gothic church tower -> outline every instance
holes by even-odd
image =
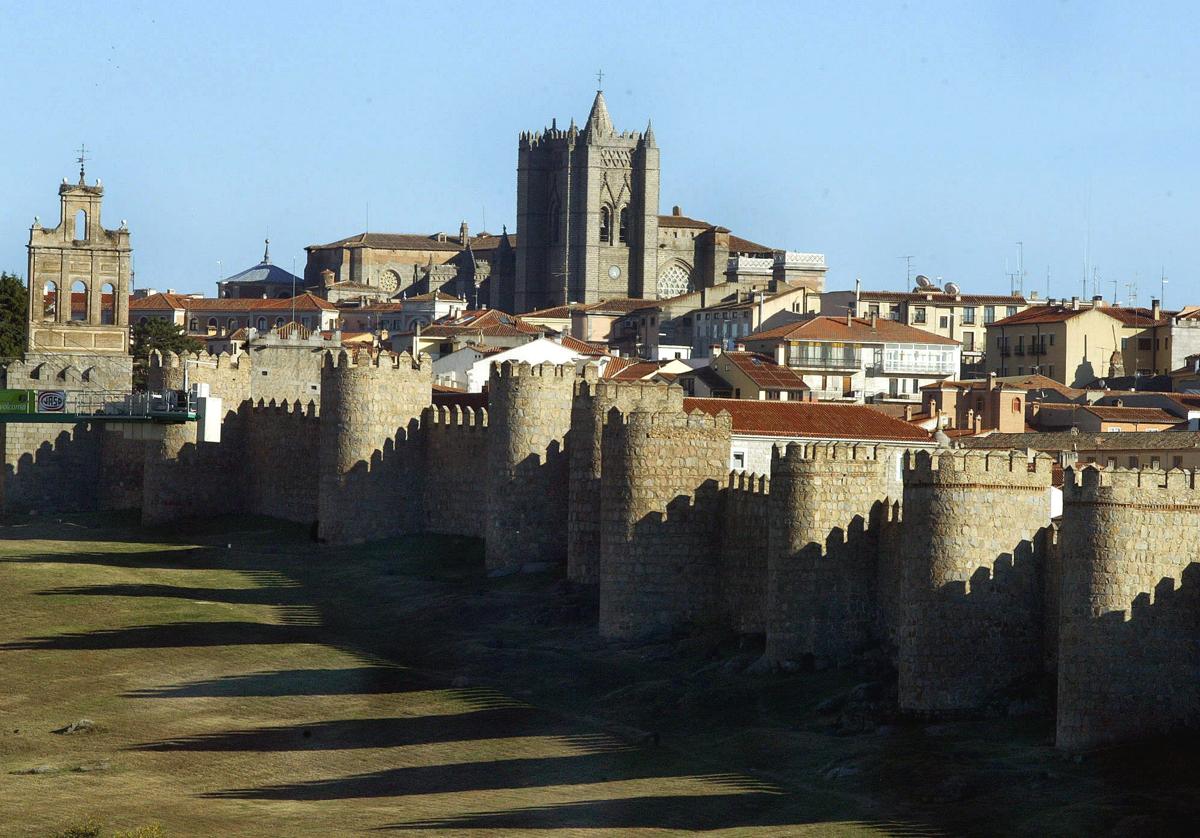
[[[657,264],[659,180],[659,152],[650,126],[645,133],[615,131],[602,91],[598,90],[587,122],[581,131],[573,121],[566,131],[553,125],[539,133],[523,133],[519,140],[518,175],[518,234],[515,284],[511,310],[517,313],[573,302],[588,303],[610,298],[653,296]]]

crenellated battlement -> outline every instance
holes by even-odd
[[[202,364],[209,369],[241,369],[243,359],[247,358],[246,354],[241,352],[234,353],[224,352],[217,354],[210,354],[203,352],[193,352],[177,353],[168,351],[164,353],[158,350],[152,350],[149,356],[149,369],[178,369],[184,366],[186,361],[198,365]]]
[[[613,406],[605,416],[605,435],[611,431],[622,432],[632,441],[643,435],[647,438],[658,440],[679,437],[705,438],[709,439],[728,438],[732,429],[732,420],[729,413],[723,410],[714,416],[699,410],[683,413],[635,408],[627,412]]]
[[[1089,465],[1078,468],[1069,467],[1064,470],[1064,502],[1070,503],[1107,502],[1119,502],[1121,496],[1128,492],[1136,493],[1125,498],[1131,503],[1145,502],[1145,490],[1179,491],[1179,502],[1200,503],[1200,498],[1192,493],[1198,488],[1195,469],[1173,469],[1167,470],[1144,468],[1102,468]],[[1161,499],[1161,493],[1155,492],[1156,501]]]
[[[310,400],[307,404],[297,400],[293,401],[283,400],[277,403],[275,399],[265,400],[259,399],[255,402],[246,402],[242,405],[246,411],[257,415],[294,416],[312,419],[318,419],[317,404]]]
[[[1026,451],[971,451],[933,452],[922,450],[906,452],[904,466],[905,485],[954,485],[974,482],[1018,487],[1045,488],[1049,483],[1053,460],[1049,456]]]
[[[802,467],[806,464],[830,461],[880,461],[881,445],[866,443],[847,443],[831,442],[805,443],[791,442],[786,445],[775,445],[772,450],[772,466]]]
[[[347,369],[390,371],[403,375],[415,375],[415,377],[423,377],[432,375],[432,362],[429,356],[423,352],[416,360],[409,352],[395,353],[386,351],[376,352],[365,350],[357,350],[348,351],[344,349],[336,351],[330,350],[323,354],[323,369],[328,371],[349,370]]]
[[[505,361],[492,364],[491,370],[493,378],[505,379],[528,378],[550,378],[575,380],[576,375],[576,368],[574,364],[557,365],[550,362],[539,364],[531,364],[527,362]]]
[[[769,495],[770,487],[770,476],[753,472],[739,471],[730,471],[727,488],[732,491],[764,496]]]
[[[484,408],[463,407],[459,405],[447,406],[440,406],[434,405],[426,408],[422,418],[426,428],[432,430],[442,430],[456,428],[471,430],[486,430],[488,426],[488,411]]]

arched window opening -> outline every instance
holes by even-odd
[[[275,328],[281,328],[285,323],[284,317],[277,317],[275,321]]]
[[[189,324],[188,331],[191,333],[196,333],[198,330],[198,319],[194,317],[189,320]]]
[[[52,320],[57,317],[58,293],[58,288],[56,283],[52,281],[47,281],[44,286],[43,291],[43,319]]]
[[[209,335],[216,334],[218,327],[218,321],[216,317],[212,317],[208,319],[207,327],[207,331]]]
[[[664,299],[677,296],[692,291],[691,272],[678,262],[669,266],[659,275],[657,285],[657,298]]]
[[[600,215],[599,242],[606,243],[610,242],[611,226],[611,210],[607,207],[602,207]]]
[[[622,244],[627,242],[628,226],[628,206],[621,208],[619,215],[618,240]]]
[[[117,297],[115,287],[112,283],[107,283],[102,286],[101,293],[101,323],[105,325],[113,325],[117,322],[116,318],[117,308]]]
[[[87,220],[87,215],[85,211],[81,209],[76,213],[74,227],[74,241],[88,241]]]
[[[232,333],[238,329],[238,320],[235,318],[230,318],[227,323],[228,330]]]
[[[71,289],[70,302],[71,306],[70,313],[70,319],[74,321],[84,321],[88,319],[88,289],[86,284],[81,280],[77,280],[72,283]]]
[[[257,318],[256,325],[257,330],[261,332],[266,330],[267,326],[267,322],[266,318],[261,316]]]

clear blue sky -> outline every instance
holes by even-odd
[[[586,117],[599,67],[616,127],[641,130],[652,117],[662,154],[661,202],[769,245],[827,253],[830,287],[900,288],[905,279],[903,255],[912,254],[914,271],[957,281],[968,291],[1007,292],[1006,259],[1015,270],[1017,240],[1025,242],[1026,287],[1044,293],[1049,265],[1054,295],[1080,294],[1088,231],[1104,294],[1140,274],[1141,303],[1158,293],[1160,267],[1166,265],[1168,305],[1200,301],[1195,274],[1200,197],[1197,14],[1195,4],[1019,3],[461,3],[54,4],[0,1],[0,98],[8,117],[0,146],[0,267],[25,273],[26,233],[34,215],[54,223],[60,178],[75,175],[74,151],[83,140],[95,156],[88,175],[104,179],[106,227],[129,219],[139,286],[214,293],[219,259],[227,275],[258,262],[268,227],[275,263],[303,265],[303,247],[362,231],[369,202],[372,231],[454,231],[464,217],[476,229],[514,228],[517,132]]]

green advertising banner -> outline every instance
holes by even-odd
[[[34,391],[27,390],[0,389],[0,413],[33,413],[36,409],[36,396]]]

